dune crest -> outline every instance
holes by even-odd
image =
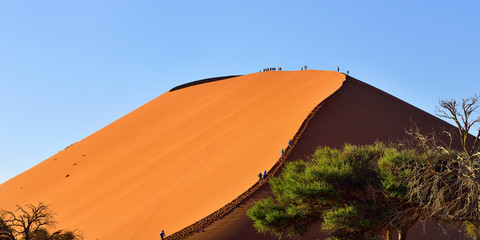
[[[56,219],[59,223],[59,228],[80,229],[87,239],[156,239],[162,229],[169,235],[203,218],[231,201],[255,184],[259,172],[270,168],[277,162],[281,149],[287,147],[289,139],[293,137],[306,117],[318,104],[338,90],[346,76],[334,71],[305,71],[256,73],[182,88],[162,95],[86,138],[62,151],[27,171],[0,185],[0,208],[11,209],[16,204],[46,202],[57,214]]]

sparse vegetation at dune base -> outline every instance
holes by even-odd
[[[23,207],[17,205],[17,209],[13,211],[0,210],[0,240],[83,240],[82,235],[73,231],[68,231],[58,230],[48,231],[54,228],[55,224],[54,217],[54,213],[50,210],[48,206],[40,202],[37,206],[30,204]]]
[[[343,149],[319,148],[307,162],[301,160],[287,163],[281,175],[270,180],[269,184],[275,197],[258,200],[246,214],[254,221],[254,227],[260,232],[280,236],[301,236],[310,230],[313,224],[320,223],[322,229],[330,232],[332,239],[380,239],[391,240],[393,231],[398,231],[398,239],[404,240],[410,228],[418,222],[432,221],[443,224],[464,225],[466,233],[474,239],[478,238],[480,231],[480,176],[480,151],[479,144],[480,128],[477,136],[468,134],[480,121],[476,111],[480,106],[479,99],[476,95],[459,103],[454,100],[441,100],[437,115],[450,119],[456,124],[457,129],[445,129],[440,132],[424,133],[414,125],[407,133],[413,138],[409,143],[387,145],[380,143],[365,146],[345,145]],[[460,147],[454,149],[456,141]]]

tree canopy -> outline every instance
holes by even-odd
[[[391,229],[397,229],[406,235],[406,231],[418,218],[414,215],[405,215],[399,219],[397,211],[406,212],[413,207],[408,201],[407,194],[407,184],[401,181],[411,173],[407,170],[400,170],[399,166],[406,161],[413,161],[421,157],[416,151],[408,150],[398,150],[380,143],[372,145],[362,146],[346,145],[340,150],[327,147],[318,148],[308,161],[296,161],[287,163],[282,174],[278,177],[272,178],[269,182],[275,198],[267,198],[259,201],[247,212],[248,216],[254,220],[254,227],[260,232],[268,232],[278,236],[300,236],[309,230],[313,224],[320,223],[322,229],[332,231],[332,237],[344,239],[363,239],[374,238],[382,233],[387,239],[391,237]]]

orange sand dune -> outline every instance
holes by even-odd
[[[424,131],[430,132],[433,127],[437,129],[446,128],[451,128],[452,126],[438,118],[382,91],[348,76],[342,87],[328,98],[316,112],[288,156],[287,161],[302,159],[306,160],[318,146],[342,147],[345,143],[358,144],[370,144],[376,141],[388,141],[403,140],[407,138],[405,131],[411,124],[410,119],[415,120]],[[215,222],[204,230],[188,238],[190,240],[214,239],[219,240],[237,240],[252,239],[275,240],[279,238],[267,234],[258,234],[253,226],[253,221],[246,216],[246,211],[258,200],[272,195],[269,185],[264,185],[229,214],[220,220]],[[408,232],[407,240],[424,239],[433,240],[450,239],[467,239],[463,234],[451,229],[448,236],[442,234],[442,230],[430,222],[426,227],[426,232],[422,232],[424,227],[418,224]],[[301,240],[324,239],[328,237],[327,233],[320,231],[320,226],[316,225]],[[456,148],[461,148],[457,143]]]
[[[257,174],[264,169],[270,169],[278,159],[281,149],[286,147],[288,141],[297,131],[305,118],[314,107],[340,88],[345,78],[343,74],[333,71],[309,71],[257,73],[188,87],[164,94],[88,137],[44,161],[31,169],[0,185],[0,208],[11,209],[17,204],[45,202],[57,213],[56,219],[59,223],[59,228],[80,229],[87,239],[158,239],[162,228],[169,235],[191,224],[213,212],[241,194],[257,181]]]

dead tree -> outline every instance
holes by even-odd
[[[48,207],[48,206],[40,202],[37,206],[30,204],[25,207],[17,205],[17,209],[14,211],[1,211],[0,216],[1,220],[4,227],[1,231],[0,236],[5,236],[5,239],[14,240],[20,237],[26,240],[32,240],[35,233],[36,232],[43,228],[53,227],[55,223],[53,219],[53,213]]]
[[[477,126],[480,122],[480,116],[477,109],[480,107],[480,98],[476,95],[472,97],[467,99],[463,99],[461,104],[454,99],[450,100],[440,100],[440,108],[437,108],[437,115],[444,118],[454,121],[457,126],[458,131],[458,135],[463,151],[470,160],[475,158],[475,154],[479,155],[479,144],[478,140],[480,136],[480,130]],[[473,139],[469,133],[476,127],[477,127],[478,134]]]
[[[424,133],[415,125],[407,132],[413,139],[417,148],[422,152],[424,157],[418,160],[407,163],[405,167],[411,169],[411,174],[408,180],[409,199],[418,206],[416,210],[422,220],[431,219],[439,221],[470,223],[480,228],[480,153],[479,144],[480,128],[475,136],[470,134],[474,129],[479,127],[480,119],[479,109],[480,105],[479,97],[475,96],[467,99],[462,99],[461,104],[455,100],[441,100],[437,112],[437,116],[451,120],[455,123],[456,128],[446,129]],[[452,147],[459,141],[460,149]]]

